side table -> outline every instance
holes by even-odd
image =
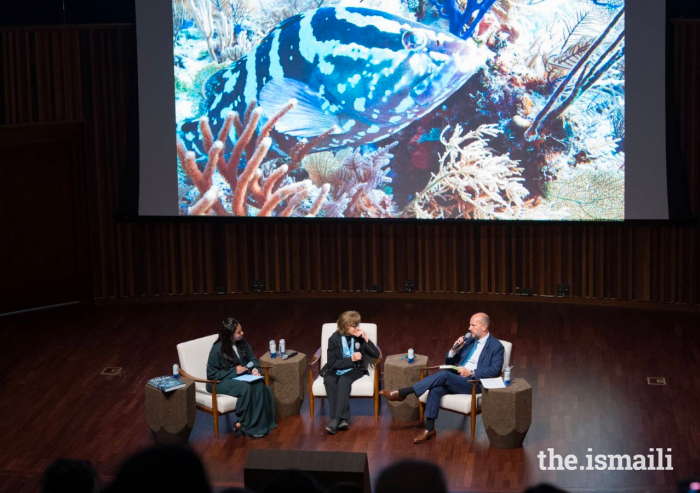
[[[282,359],[279,355],[273,359],[268,350],[259,360],[262,367],[269,367],[270,387],[275,399],[276,418],[298,415],[304,398],[304,378],[307,366],[307,358],[305,354],[301,353],[287,359]]]
[[[482,421],[491,445],[496,448],[507,449],[520,448],[530,427],[532,419],[532,387],[523,379],[513,379],[508,387],[501,389],[484,389],[482,399]]]
[[[386,358],[384,364],[384,388],[388,390],[393,390],[410,386],[419,381],[420,377],[420,368],[424,367],[428,365],[428,356],[415,354],[414,363],[409,364],[407,359],[402,359],[407,353],[402,354],[391,355]],[[417,396],[411,394],[402,402],[388,402],[389,408],[393,419],[397,421],[415,421],[419,419],[419,402]]]
[[[167,393],[149,385],[145,384],[145,397],[146,419],[157,445],[185,445],[188,441],[195,422],[196,413],[195,392],[194,382],[183,378],[186,384],[185,388],[178,389]]]

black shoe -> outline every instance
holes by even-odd
[[[345,430],[349,429],[349,424],[348,420],[344,419],[341,419],[339,423],[338,428],[340,430]]]
[[[326,428],[327,432],[332,435],[336,434],[338,432],[340,419],[336,418],[333,418],[330,423]]]

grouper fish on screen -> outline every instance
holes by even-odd
[[[284,157],[298,141],[312,139],[332,128],[336,129],[315,150],[363,146],[385,139],[430,112],[457,90],[484,65],[490,54],[489,50],[470,39],[465,41],[447,32],[377,10],[355,7],[324,7],[292,16],[273,28],[254,50],[209,78],[205,88],[207,115],[213,131],[217,133],[232,110],[243,115],[250,101],[257,100],[263,111],[263,120],[294,99],[298,105],[277,123],[271,135],[273,139],[272,153]],[[178,131],[186,146],[200,155],[204,154],[196,120],[180,124]],[[233,129],[225,148],[230,150],[235,134]]]

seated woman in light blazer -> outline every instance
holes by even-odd
[[[320,373],[323,377],[329,404],[330,423],[326,428],[327,432],[332,435],[349,427],[350,412],[349,400],[352,383],[356,380],[369,373],[363,359],[365,355],[374,358],[379,358],[379,350],[360,327],[361,317],[357,311],[347,311],[341,314],[337,322],[337,330],[328,340],[327,361]]]

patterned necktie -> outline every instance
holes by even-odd
[[[466,357],[459,366],[465,366],[473,354],[475,353],[477,346],[479,343],[477,340],[473,345],[470,351]]]

